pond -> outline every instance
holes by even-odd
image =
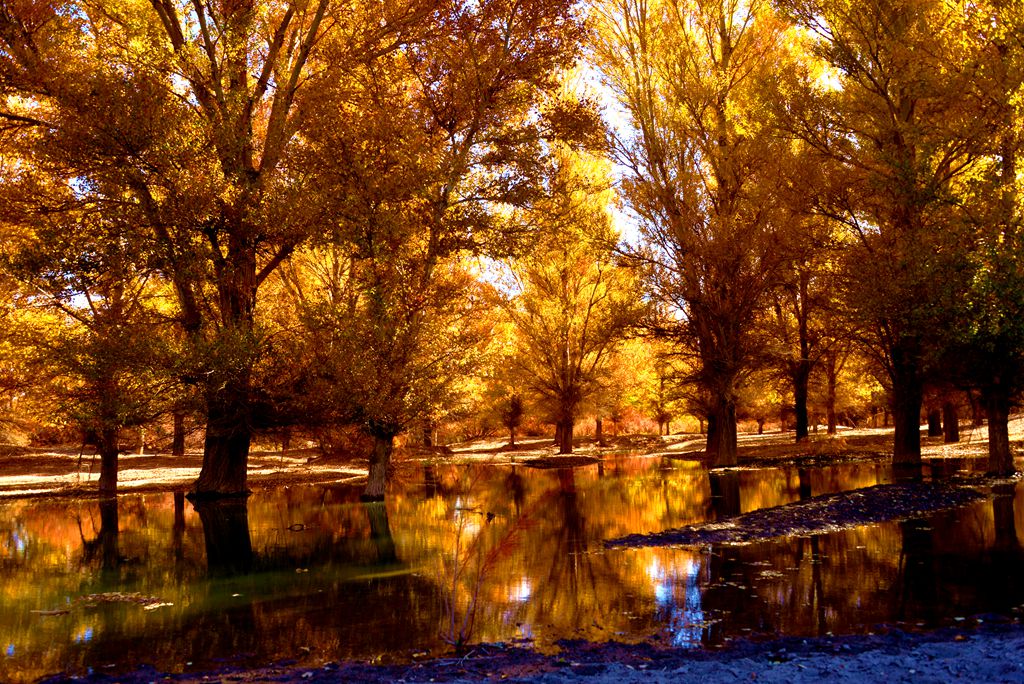
[[[559,638],[657,640],[683,647],[713,647],[744,636],[868,633],[885,624],[930,628],[982,613],[1012,614],[1024,601],[1023,490],[924,518],[749,545],[605,550],[603,540],[638,532],[652,532],[833,492],[890,481],[890,468],[882,463],[857,463],[807,469],[792,467],[740,470],[712,476],[699,463],[661,458],[620,457],[577,469],[540,470],[508,465],[405,465],[386,505],[358,503],[358,489],[314,485],[256,492],[247,500],[195,507],[178,494],[126,495],[109,504],[93,500],[14,500],[0,503],[0,680],[32,679],[53,672],[120,671],[146,663],[171,672],[202,670],[225,663],[256,664],[288,659],[311,664],[350,658],[388,662],[444,652],[457,640],[522,643],[549,650]]]

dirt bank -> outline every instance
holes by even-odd
[[[992,682],[1024,682],[1024,631],[1018,623],[993,624],[971,619],[972,628],[916,634],[894,630],[878,635],[807,639],[791,638],[766,642],[735,642],[724,650],[663,649],[650,644],[628,645],[614,643],[562,642],[560,654],[547,656],[525,649],[491,645],[478,646],[463,657],[443,658],[399,666],[378,666],[362,663],[327,663],[311,668],[285,664],[257,669],[224,668],[216,671],[170,675],[147,668],[116,676],[97,674],[80,677],[57,675],[43,682],[116,682],[135,683],[159,681],[186,682],[470,682],[495,681],[610,684],[624,682],[665,683],[683,681],[718,682],[817,682],[823,679],[842,682],[944,682],[967,681]]]

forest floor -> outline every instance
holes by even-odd
[[[524,438],[512,449],[504,439],[486,439],[435,449],[405,448],[396,451],[398,463],[433,461],[441,463],[483,462],[537,467],[575,467],[622,455],[701,460],[704,436],[697,434],[677,434],[663,437],[652,435],[607,436],[602,446],[586,436],[577,440],[573,455],[558,455],[549,438]],[[95,496],[99,472],[98,457],[74,447],[52,448],[0,445],[0,497],[53,496]],[[793,432],[739,435],[739,468],[790,465],[812,466],[854,460],[886,460],[891,452],[892,428],[843,429],[835,438],[825,435],[823,430],[801,444],[793,443]],[[367,476],[366,458],[324,458],[314,447],[285,451],[255,449],[250,453],[248,479],[250,489],[262,489],[285,485],[357,482]],[[185,491],[198,476],[202,463],[201,453],[192,450],[179,458],[165,453],[123,454],[119,460],[119,489],[123,492]],[[959,444],[942,444],[942,438],[922,438],[922,458],[928,460],[984,459],[987,454],[986,428],[963,427]],[[1024,437],[1024,414],[1010,421],[1010,441],[1019,448]]]

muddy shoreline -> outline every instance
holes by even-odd
[[[378,665],[360,662],[328,662],[315,666],[284,662],[257,668],[227,666],[214,670],[178,674],[162,672],[146,666],[125,673],[56,674],[39,680],[48,684],[61,682],[228,682],[452,682],[512,681],[533,682],[670,682],[689,678],[712,682],[755,681],[787,682],[836,681],[957,681],[1024,682],[1024,628],[1017,619],[991,615],[965,619],[965,627],[951,627],[925,632],[912,632],[881,625],[877,634],[807,638],[790,637],[767,640],[742,639],[719,648],[695,649],[666,648],[652,643],[628,644],[613,642],[561,641],[556,655],[545,655],[526,648],[495,643],[472,646],[465,655],[434,658],[403,665]]]

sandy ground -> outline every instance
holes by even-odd
[[[596,445],[592,438],[580,437],[573,456],[559,456],[549,438],[526,438],[510,451],[504,439],[480,440],[439,450],[401,449],[396,452],[397,461],[413,461],[514,463],[541,466],[577,465],[626,454],[676,458],[700,458],[704,437],[694,434],[678,434],[664,437],[650,435],[607,437],[605,445]],[[0,445],[0,497],[60,495],[81,496],[95,495],[99,473],[98,457],[74,448],[46,449]],[[823,430],[801,445],[793,444],[793,433],[741,434],[739,438],[739,466],[760,466],[793,463],[823,464],[839,460],[886,459],[891,451],[892,429],[842,429],[837,437],[828,437]],[[287,452],[252,451],[249,460],[249,486],[255,490],[287,484],[357,482],[367,476],[366,458],[324,459],[313,448]],[[123,454],[120,459],[119,490],[125,492],[186,490],[198,476],[202,462],[201,453],[191,452],[180,458],[164,454]],[[947,445],[939,438],[922,438],[923,459],[984,459],[988,453],[985,428],[962,427],[960,443]],[[1024,440],[1024,414],[1011,421],[1010,434],[1012,441]]]

